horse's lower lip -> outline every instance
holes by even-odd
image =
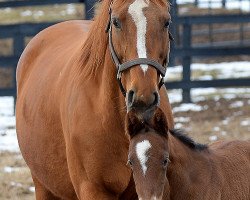
[[[150,120],[153,115],[156,108],[157,108],[156,104],[155,106],[151,106],[147,107],[143,106],[142,107],[138,106],[139,107],[132,106],[128,106],[127,108],[127,112],[131,111],[133,110],[138,117],[139,118],[145,121],[146,121]]]

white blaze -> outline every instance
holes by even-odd
[[[148,4],[144,1],[146,0],[135,0],[129,7],[128,11],[132,17],[132,18],[135,23],[137,30],[137,49],[138,57],[141,58],[147,58],[146,43],[146,32],[147,20],[143,12],[143,8],[148,7]],[[148,65],[142,64],[140,65],[145,74],[148,68]]]
[[[136,151],[137,157],[141,165],[143,173],[145,176],[147,169],[146,163],[148,159],[148,158],[146,154],[147,152],[151,147],[151,145],[149,141],[147,140],[143,140],[143,141],[136,144]]]

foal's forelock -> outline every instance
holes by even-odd
[[[129,7],[128,11],[132,18],[134,22],[136,27],[137,41],[137,53],[139,58],[147,58],[146,38],[147,26],[147,19],[143,11],[144,8],[149,6],[149,2],[145,0],[135,0]],[[144,73],[145,74],[148,68],[148,65],[145,64],[141,64],[140,66]]]

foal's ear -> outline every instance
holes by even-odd
[[[151,121],[154,130],[158,132],[160,134],[164,136],[167,136],[168,134],[168,125],[166,117],[162,110],[159,108],[157,108],[152,119],[152,123]]]
[[[128,134],[131,138],[137,134],[137,133],[143,129],[145,125],[144,124],[136,115],[133,111],[131,111],[127,113],[125,121],[125,128],[126,134]]]

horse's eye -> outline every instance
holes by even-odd
[[[120,29],[121,28],[121,24],[118,18],[113,18],[113,23],[116,28]]]
[[[169,28],[170,22],[171,21],[166,21],[164,25],[164,28]]]

